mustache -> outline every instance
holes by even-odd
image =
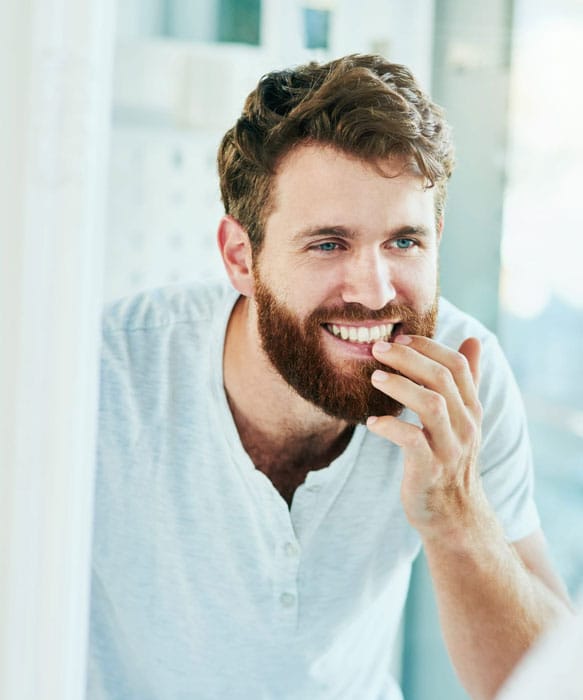
[[[332,317],[336,321],[356,322],[375,321],[389,321],[398,320],[405,323],[418,319],[420,314],[406,305],[400,304],[389,303],[382,308],[374,310],[357,303],[351,302],[342,306],[328,307],[320,307],[311,313],[309,319],[311,323],[323,323],[329,321]]]

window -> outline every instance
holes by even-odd
[[[583,555],[579,534],[583,529],[583,214],[580,174],[583,161],[583,133],[579,126],[583,103],[580,73],[583,57],[583,5],[567,0],[544,0],[536,4],[520,0],[516,4],[511,109],[509,176],[506,193],[502,253],[500,336],[524,395],[529,418],[537,475],[537,499],[544,527],[556,561],[572,593],[583,585]]]

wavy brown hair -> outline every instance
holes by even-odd
[[[271,208],[271,187],[277,166],[288,152],[301,143],[316,143],[331,146],[365,161],[374,163],[392,156],[404,157],[416,166],[426,181],[426,187],[436,187],[435,207],[437,220],[443,216],[447,181],[453,169],[454,159],[450,131],[441,109],[423,93],[409,69],[376,55],[351,55],[323,64],[312,62],[292,69],[267,73],[247,98],[240,118],[222,139],[218,154],[218,166],[222,198],[226,212],[238,220],[248,233],[254,252],[260,251],[266,221]]]

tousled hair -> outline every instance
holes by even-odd
[[[454,157],[450,131],[441,109],[423,93],[409,69],[376,55],[351,55],[323,64],[313,62],[288,70],[270,72],[261,78],[257,86],[247,97],[242,114],[234,126],[223,137],[218,154],[218,166],[222,198],[226,213],[236,218],[247,232],[254,251],[260,250],[266,221],[272,206],[272,185],[278,164],[296,146],[307,143],[327,145],[365,161],[376,164],[395,155],[414,164],[425,180],[427,187],[436,187],[435,206],[438,221],[443,216],[447,181],[453,171]]]

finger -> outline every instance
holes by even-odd
[[[435,391],[422,387],[405,377],[380,370],[376,370],[372,375],[371,380],[375,388],[392,397],[417,414],[420,420],[426,435],[426,439],[434,452],[446,460],[448,460],[455,450],[456,441],[446,400],[442,395]]]
[[[466,357],[475,387],[478,388],[480,379],[480,369],[481,343],[477,338],[471,337],[464,340],[464,341],[459,348],[459,352]]]
[[[424,461],[431,456],[431,450],[422,429],[414,425],[391,416],[384,416],[380,417],[372,416],[368,418],[366,425],[368,429],[372,432],[387,439],[400,447],[407,452],[408,456],[417,457],[420,461]]]
[[[473,407],[476,403],[477,399],[476,385],[466,355],[452,349],[424,336],[397,336],[393,345],[397,347],[407,347],[433,360],[439,364],[449,369],[463,402],[467,406]],[[470,344],[472,361],[475,356],[473,343],[479,344],[479,340],[473,338]]]
[[[459,388],[452,373],[448,367],[437,360],[418,351],[412,347],[394,343],[378,343],[373,346],[373,353],[376,359],[396,370],[401,374],[414,382],[443,396],[446,402],[448,411],[452,419],[452,424],[459,430],[466,422],[467,410],[460,394]],[[446,353],[440,351],[439,358],[447,361]],[[459,355],[461,361],[467,363],[463,356]],[[468,380],[471,384],[471,377],[468,372]],[[449,351],[452,355],[455,351]]]

